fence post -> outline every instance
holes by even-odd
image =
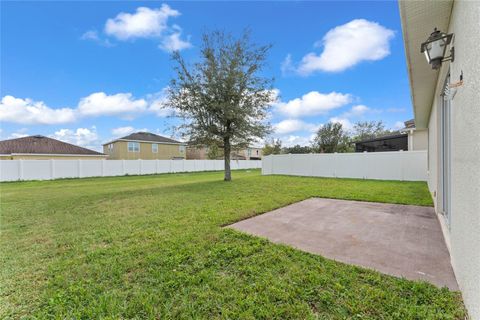
[[[105,159],[102,159],[101,162],[101,176],[104,177],[105,175]]]
[[[54,159],[50,159],[50,173],[51,179],[55,179],[55,168]]]
[[[143,164],[142,159],[138,159],[139,163],[139,175],[142,175],[143,171]]]
[[[77,160],[78,170],[78,178],[81,178],[82,176],[81,164],[81,160],[79,159]]]
[[[22,159],[20,159],[19,162],[19,180],[23,180],[24,178],[24,164]]]
[[[338,155],[334,154],[333,155],[333,162],[334,164],[333,169],[334,173],[333,171],[333,177],[336,178],[337,178],[337,170],[338,172],[337,167],[338,163],[337,159]]]
[[[400,150],[398,151],[401,156],[400,155],[401,159],[401,169],[400,167],[401,173],[401,181],[404,181],[405,179],[405,166],[406,162],[404,158],[403,150]]]
[[[156,174],[160,173],[159,172],[159,160],[157,159],[156,158],[155,169]]]
[[[125,160],[122,160],[122,175],[126,175]]]

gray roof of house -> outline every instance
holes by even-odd
[[[113,141],[122,140],[141,141],[145,141],[161,143],[177,144],[181,144],[183,143],[166,137],[165,137],[155,134],[147,132],[137,132],[115,140]]]
[[[12,154],[16,153],[21,154],[64,154],[73,155],[71,154],[80,155],[105,155],[102,153],[85,148],[40,135],[31,136],[0,141],[0,154]]]
[[[408,135],[404,133],[400,133],[396,132],[387,135],[379,136],[374,138],[370,138],[363,140],[356,141],[353,143],[358,144],[370,142],[385,140],[408,137]]]

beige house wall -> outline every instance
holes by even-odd
[[[191,160],[204,160],[208,159],[208,151],[206,147],[199,147],[189,146],[188,145],[186,153],[187,151],[186,159]]]
[[[480,18],[480,4],[475,1],[455,1],[453,7],[448,33],[454,33],[455,61],[451,63],[444,63],[440,71],[435,95],[429,119],[428,134],[428,183],[450,252],[455,273],[467,309],[472,319],[480,319],[480,169],[480,144],[478,140],[480,133],[480,52],[478,48],[480,37],[478,30]],[[458,81],[463,70],[464,82],[459,88],[451,101],[451,134],[450,138],[451,152],[451,167],[450,226],[442,215],[441,180],[441,129],[440,109],[442,105],[440,96],[447,73],[450,72],[451,84]]]
[[[116,141],[112,143],[113,145],[113,150],[108,149],[109,144],[103,145],[103,152],[108,155],[109,155],[108,160],[135,160],[139,159],[146,160],[169,160],[175,158],[185,158],[186,154],[184,147],[178,144],[166,144],[158,143],[158,152],[156,153],[152,152],[152,144],[156,144],[153,142],[138,142],[140,146],[139,152],[128,152],[128,141]]]
[[[262,148],[248,148],[235,152],[245,157],[248,161],[249,160],[252,158],[262,158],[263,154]]]

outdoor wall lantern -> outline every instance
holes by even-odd
[[[454,61],[454,47],[452,46],[450,50],[450,57],[445,57],[446,49],[450,43],[453,37],[453,34],[447,34],[440,31],[436,27],[429,37],[425,42],[421,44],[421,52],[425,54],[427,61],[432,67],[432,69],[439,69],[443,61]]]

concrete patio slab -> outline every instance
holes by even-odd
[[[424,280],[440,287],[446,286],[451,290],[459,290],[451,265],[449,253],[446,247],[440,225],[432,207],[427,207],[315,198],[311,198],[234,224],[228,227],[258,236],[265,237],[274,242],[290,245],[296,248],[342,262],[373,269],[383,273],[413,280]]]

